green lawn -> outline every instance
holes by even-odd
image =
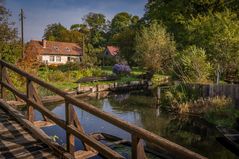
[[[83,69],[78,71],[78,70],[67,71],[63,72],[59,70],[44,69],[40,69],[38,72],[38,76],[42,79],[51,84],[52,84],[58,88],[65,91],[70,91],[75,90],[76,86],[77,88],[77,83],[74,83],[82,77],[97,76],[113,75],[112,71],[112,67],[108,66],[107,67],[97,68],[93,68]],[[136,76],[142,74],[146,72],[144,69],[137,67],[133,67],[130,75],[121,76],[118,80],[113,82],[122,83],[126,83],[139,80]],[[82,83],[82,85],[87,86],[95,86],[98,84],[112,84],[112,81],[102,81],[100,82],[94,82]],[[153,79],[153,83],[157,83],[165,77],[164,75],[160,75],[156,74]]]

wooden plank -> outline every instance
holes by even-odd
[[[19,97],[27,102],[27,104],[28,104],[32,106],[36,109],[42,113],[58,125],[64,129],[66,128],[66,126],[65,121],[61,119],[56,115],[46,108],[36,103],[35,102],[35,101],[30,100],[26,97],[27,96],[23,94],[19,91],[8,84],[4,82],[2,82],[2,85],[14,93]]]
[[[120,159],[124,159],[124,157],[120,155],[120,154],[113,150],[108,147],[95,139],[92,137],[83,133],[78,130],[73,126],[67,126],[67,131],[80,139],[84,142],[88,144],[90,146],[91,146],[101,154],[106,157],[109,158]]]
[[[57,124],[51,122],[45,121],[36,121],[32,124],[35,124],[33,125],[39,128],[45,127],[49,127]]]
[[[35,127],[34,126],[31,122],[24,118],[24,116],[19,112],[13,108],[1,99],[0,100],[0,104],[2,108],[3,108],[12,116],[20,123],[37,138],[46,144],[61,156],[65,157],[66,158],[73,159],[74,157],[70,154],[65,151],[61,146],[51,140],[50,137],[45,134],[42,130]]]
[[[78,159],[85,159],[93,157],[97,155],[99,153],[91,151],[86,151],[78,150],[80,151],[76,151],[75,154],[75,158]]]

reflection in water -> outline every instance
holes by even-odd
[[[211,125],[201,118],[197,117],[187,116],[181,116],[160,112],[160,108],[156,108],[156,99],[148,92],[143,92],[119,94],[111,94],[107,97],[102,99],[98,99],[95,97],[89,97],[82,99],[92,104],[106,112],[112,113],[113,114],[120,118],[144,128],[150,131],[188,148],[192,150],[208,157],[212,159],[233,159],[237,157],[218,143],[215,138],[218,134],[217,130]],[[125,139],[130,140],[130,135],[126,132],[80,109],[75,108],[78,114],[80,120],[84,128],[87,133],[94,132],[103,132],[111,134]],[[55,125],[54,127],[44,128],[44,131],[51,136],[57,135],[62,139],[61,144],[65,143],[65,131]],[[65,117],[64,108],[64,104],[56,104],[49,107],[64,120]],[[81,144],[78,140],[77,143],[77,147],[79,150]],[[40,119],[40,114],[37,113],[37,118]]]

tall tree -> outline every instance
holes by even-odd
[[[239,21],[236,14],[228,10],[223,12],[218,13],[210,14],[206,16],[200,16],[191,20],[186,23],[189,34],[189,41],[194,44],[200,47],[205,49],[208,58],[214,65],[215,71],[219,65],[221,71],[226,78],[229,76],[239,77],[239,37]]]
[[[48,25],[47,26],[46,30],[45,28],[44,36],[43,36],[46,40],[55,41],[69,42],[73,42],[77,43],[82,44],[83,37],[83,33],[79,32],[78,30],[74,28],[74,24],[71,28],[71,30],[69,30],[59,23],[56,23]]]
[[[66,31],[67,33],[67,30],[62,24],[58,23],[53,23],[55,24],[51,24],[47,25],[46,30],[45,28],[44,33],[43,37],[47,40],[54,41],[64,41],[64,35]]]
[[[92,13],[87,14],[83,19],[85,25],[86,25],[90,32],[89,31],[89,36],[88,38],[90,42],[91,45],[95,48],[97,48],[104,47],[106,42],[106,37],[107,25],[107,21],[104,15],[99,13],[94,13],[90,12]]]
[[[117,14],[113,17],[113,18],[111,22],[111,32],[113,33],[117,33],[122,31],[126,28],[130,26],[132,24],[131,19],[132,15],[128,14],[130,13],[125,12],[121,12]]]
[[[187,44],[187,40],[184,36],[188,33],[185,30],[185,22],[186,22],[192,18],[201,15],[208,15],[209,12],[214,13],[224,11],[228,8],[236,12],[239,16],[239,5],[238,0],[169,0],[149,0],[147,4],[146,5],[146,11],[144,17],[145,20],[149,22],[155,20],[160,21],[165,25],[167,26],[168,30],[174,34],[177,42],[179,42],[180,46],[183,47],[183,45]]]
[[[150,70],[157,71],[162,71],[167,72],[171,70],[173,60],[176,55],[176,52],[175,43],[172,38],[166,31],[165,27],[162,25],[155,22],[150,25],[150,26],[146,27],[142,27],[144,28],[136,35],[136,40],[135,38],[136,44],[135,45],[136,52],[136,56],[141,64],[146,67]]]
[[[21,48],[19,39],[17,35],[17,31],[15,27],[14,29],[14,23],[13,23],[9,21],[9,17],[11,16],[10,12],[2,5],[0,5],[0,50],[1,58],[9,62],[15,63],[20,56],[21,54]]]

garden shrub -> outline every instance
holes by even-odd
[[[130,74],[131,70],[129,66],[127,65],[119,64],[115,64],[113,67],[113,71],[112,69],[113,73],[114,73],[118,75],[121,74]]]
[[[212,67],[210,63],[207,60],[207,58],[204,50],[193,45],[187,48],[178,54],[178,56],[175,62],[174,61],[175,68],[174,68],[176,75],[180,79],[185,82],[198,82],[203,83],[208,82],[209,77],[212,71]]]

